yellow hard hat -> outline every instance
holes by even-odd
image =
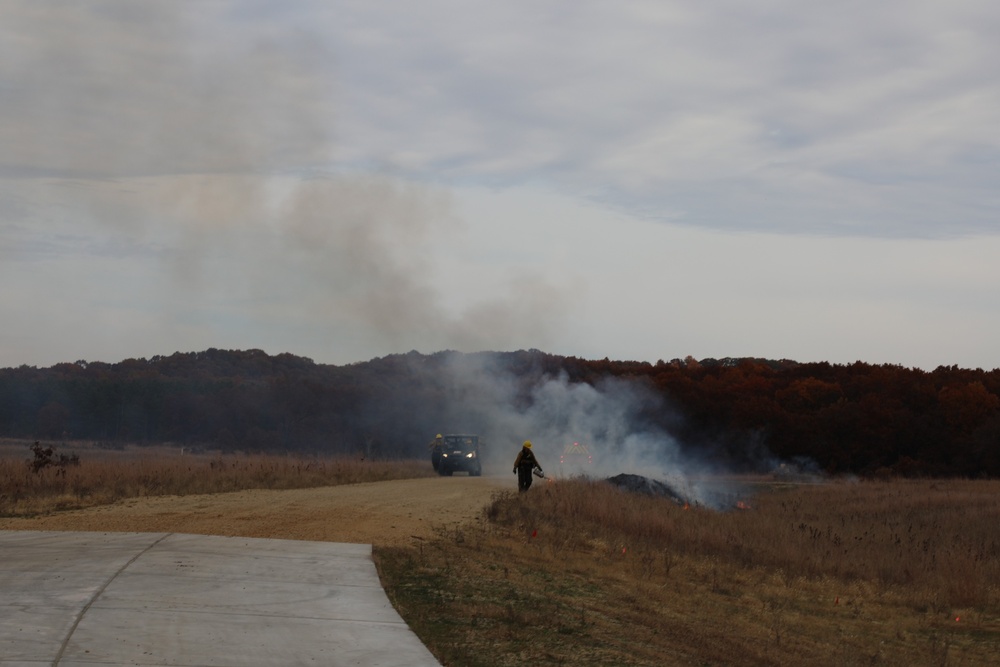
[[[436,439],[441,439],[443,436],[441,434],[437,434],[436,437]]]
[[[532,447],[532,443],[529,441],[525,441],[523,444],[524,447],[529,449]]]

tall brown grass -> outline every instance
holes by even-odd
[[[894,665],[993,665],[1000,652],[1000,481],[894,481],[800,485],[758,484],[745,509],[720,512],[621,491],[608,483],[573,480],[538,484],[525,494],[501,493],[486,507],[480,526],[442,532],[436,543],[407,549],[377,549],[376,554],[387,590],[405,618],[445,665],[587,664]]]
[[[429,476],[433,474],[426,461],[388,460],[364,460],[359,457],[314,457],[271,455],[225,455],[218,453],[191,453],[180,448],[130,446],[120,449],[104,449],[89,443],[55,444],[56,452],[77,454],[79,465],[49,466],[32,471],[29,443],[8,442],[0,446],[0,516],[25,516],[54,510],[79,508],[110,503],[126,498],[162,495],[184,495],[235,491],[253,488],[284,489],[314,487]]]
[[[632,554],[626,563],[662,562],[663,555],[709,557],[745,569],[764,568],[794,578],[873,582],[882,591],[895,591],[909,598],[915,608],[944,607],[986,607],[1000,604],[1000,482],[966,481],[896,481],[886,482],[834,483],[778,488],[763,486],[745,509],[720,512],[697,507],[685,509],[664,500],[624,492],[604,483],[573,482],[543,486],[529,498],[510,495],[498,498],[487,511],[495,524],[514,530],[545,531],[549,547],[558,552]]]

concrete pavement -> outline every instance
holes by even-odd
[[[105,665],[215,666],[220,665],[309,665],[375,667],[440,667],[438,662],[396,613],[380,584],[368,545],[159,533],[115,533],[0,531],[0,665],[58,665],[63,667]]]

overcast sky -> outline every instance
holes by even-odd
[[[990,0],[803,3],[790,0],[601,2],[233,0],[3,0],[0,17],[0,367],[124,359],[215,348],[287,352],[338,365],[406,351],[539,349],[556,354],[631,360],[749,356],[818,361],[996,368],[1000,363],[1000,4]]]

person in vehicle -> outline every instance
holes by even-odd
[[[529,441],[525,441],[515,460],[513,472],[518,475],[518,487],[520,492],[526,491],[531,487],[533,469],[537,468],[540,474],[542,469],[535,456],[532,450],[532,443]]]

